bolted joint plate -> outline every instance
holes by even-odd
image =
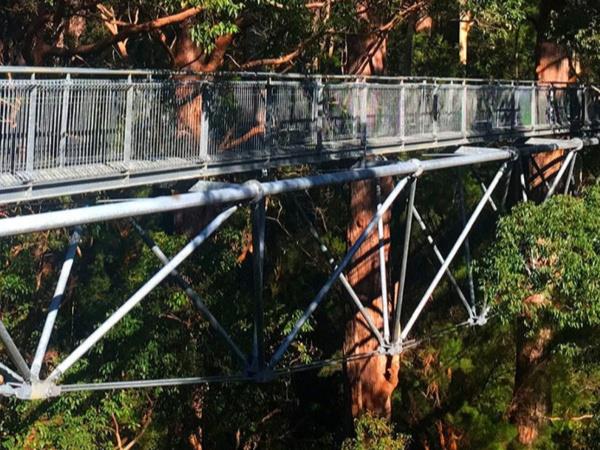
[[[15,397],[21,400],[43,400],[59,396],[61,393],[61,388],[53,383],[51,382],[42,382],[36,381],[31,384],[25,383],[17,385],[6,384],[0,386],[0,395],[7,397]]]

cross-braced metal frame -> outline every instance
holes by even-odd
[[[285,368],[280,367],[284,356],[302,328],[339,280],[380,346],[368,355],[353,355],[348,358],[368,357],[374,355],[396,355],[415,344],[415,339],[410,339],[416,324],[444,276],[448,279],[467,312],[466,325],[483,325],[487,322],[489,309],[487,304],[476,305],[472,278],[469,274],[469,294],[465,295],[449,267],[463,248],[470,273],[469,235],[487,204],[495,211],[499,209],[492,196],[504,178],[509,186],[511,174],[535,153],[563,149],[566,153],[563,164],[552,181],[542,180],[549,185],[546,198],[556,192],[562,180],[566,193],[572,184],[577,152],[588,144],[598,144],[597,138],[585,140],[573,139],[564,141],[531,139],[519,148],[501,149],[477,147],[461,147],[453,153],[430,159],[393,162],[332,173],[273,181],[217,185],[211,188],[179,195],[114,202],[81,208],[0,219],[0,237],[66,227],[73,227],[65,258],[36,352],[30,365],[15,344],[4,324],[0,320],[0,339],[14,368],[0,364],[0,372],[4,377],[4,384],[0,384],[0,394],[25,399],[49,398],[66,392],[125,388],[171,386],[221,381],[268,381],[283,373],[312,368],[323,362]],[[392,176],[397,181],[389,194],[380,200],[376,211],[368,224],[340,261],[336,263],[306,214],[302,213],[312,235],[318,240],[332,267],[331,274],[271,356],[267,355],[264,342],[263,301],[266,197],[328,185]],[[86,384],[59,384],[62,376],[154,289],[169,276],[183,289],[197,309],[227,344],[241,367],[240,375],[228,376],[126,381]],[[128,217],[145,243],[161,262],[163,266],[54,368],[44,380],[39,378],[54,325],[75,259],[83,225]],[[247,201],[251,210],[253,243],[254,317],[252,348],[249,353],[243,351],[211,312],[201,297],[177,271],[178,267],[232,216]],[[492,163],[501,164],[488,184],[481,180],[482,195],[471,213],[467,215],[462,192],[460,196],[462,230],[445,257],[439,249],[415,203],[418,180],[428,172],[454,168],[465,168]],[[170,259],[133,217],[209,204],[222,206],[223,210],[175,255]],[[382,315],[382,327],[378,327],[344,275],[355,254],[371,233],[378,233],[381,277]],[[440,265],[425,291],[403,324],[407,276],[414,220],[425,234]],[[384,250],[383,218],[407,188],[405,227],[397,289],[390,293]],[[527,186],[523,185],[523,199],[527,200]],[[507,197],[505,191],[500,204],[501,209]]]

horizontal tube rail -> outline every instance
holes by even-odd
[[[133,178],[142,174],[164,174],[157,178],[148,177],[136,184],[179,180],[188,169],[187,178],[233,171],[255,170],[258,165],[275,165],[277,161],[318,162],[342,157],[350,152],[389,153],[518,137],[545,136],[579,130],[583,133],[600,128],[600,93],[584,85],[554,85],[529,82],[496,82],[477,80],[376,77],[357,78],[349,77],[261,74],[223,74],[201,77],[183,73],[137,70],[76,69],[21,67],[0,67],[0,74],[21,74],[24,78],[0,78],[0,203],[34,198],[26,192],[15,196],[8,193],[43,186],[59,186],[43,196],[66,195],[81,192],[123,187],[127,184],[111,183],[105,180],[116,177]],[[74,180],[89,182],[93,186],[73,188]]]
[[[155,197],[94,206],[0,219],[0,238],[14,235],[98,222],[139,216],[202,206],[232,203],[253,199],[265,195],[276,195],[288,192],[299,191],[332,184],[339,184],[368,179],[392,176],[409,175],[422,171],[432,171],[474,164],[506,160],[510,158],[513,152],[507,150],[459,148],[455,156],[423,161],[415,159],[408,161],[362,169],[357,169],[325,174],[266,182],[253,181],[244,184],[176,195]]]

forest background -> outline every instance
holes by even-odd
[[[265,384],[223,384],[68,395],[42,403],[0,399],[0,445],[4,448],[193,448],[497,449],[501,448],[594,449],[600,441],[600,286],[600,195],[593,176],[596,160],[589,156],[574,197],[558,197],[538,206],[530,202],[497,214],[488,210],[474,231],[471,244],[476,263],[476,296],[491,300],[495,312],[486,327],[448,329],[465,318],[449,284],[442,283],[417,333],[438,335],[393,361],[393,375],[376,372],[381,356],[366,362],[370,370],[357,376],[356,365],[339,365],[287,376]],[[597,83],[600,73],[600,5],[597,0],[82,0],[3,0],[0,6],[0,64],[89,67],[182,69],[199,72],[248,71],[514,79]],[[235,361],[174,283],[165,282],[74,368],[68,379],[98,380],[221,374],[235,371]],[[302,221],[298,206],[308,214],[337,260],[344,254],[357,212],[350,199],[361,193],[360,210],[372,208],[371,185],[324,188],[306,195],[277,197],[268,201],[265,306],[266,346],[272,349],[328,275],[328,263]],[[160,266],[126,220],[86,227],[47,362],[50,368]],[[30,358],[43,320],[55,284],[68,234],[63,230],[0,240],[0,315]],[[235,337],[249,349],[251,339],[252,279],[250,216],[242,211],[182,268],[182,272]],[[294,345],[287,364],[340,356],[356,338],[355,317],[339,285]],[[447,251],[459,227],[457,172],[448,171],[424,183],[416,199],[442,250]],[[204,210],[158,216],[141,221],[167,254],[174,254],[214,211]],[[437,267],[423,236],[414,236],[406,296],[414,302]],[[61,199],[7,208],[1,213],[11,215],[61,207],[82,199]],[[185,189],[181,185],[99,194],[97,198],[153,195]],[[476,202],[479,182],[467,173],[466,196],[468,206]],[[452,267],[460,284],[466,289],[468,272],[464,259]],[[392,235],[402,235],[403,219],[386,223]],[[294,168],[277,175],[307,173],[309,168]]]

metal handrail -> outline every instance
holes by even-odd
[[[522,79],[470,78],[425,76],[393,76],[379,75],[288,73],[240,71],[199,72],[190,70],[149,69],[125,69],[62,67],[24,66],[5,65],[0,67],[0,74],[54,75],[126,77],[130,76],[167,78],[172,77],[194,76],[200,79],[238,78],[245,79],[258,79],[305,80],[320,80],[324,81],[333,80],[376,82],[398,82],[425,81],[433,83],[457,83],[515,85],[536,85],[575,86],[581,84],[576,82],[554,81],[541,81]]]

